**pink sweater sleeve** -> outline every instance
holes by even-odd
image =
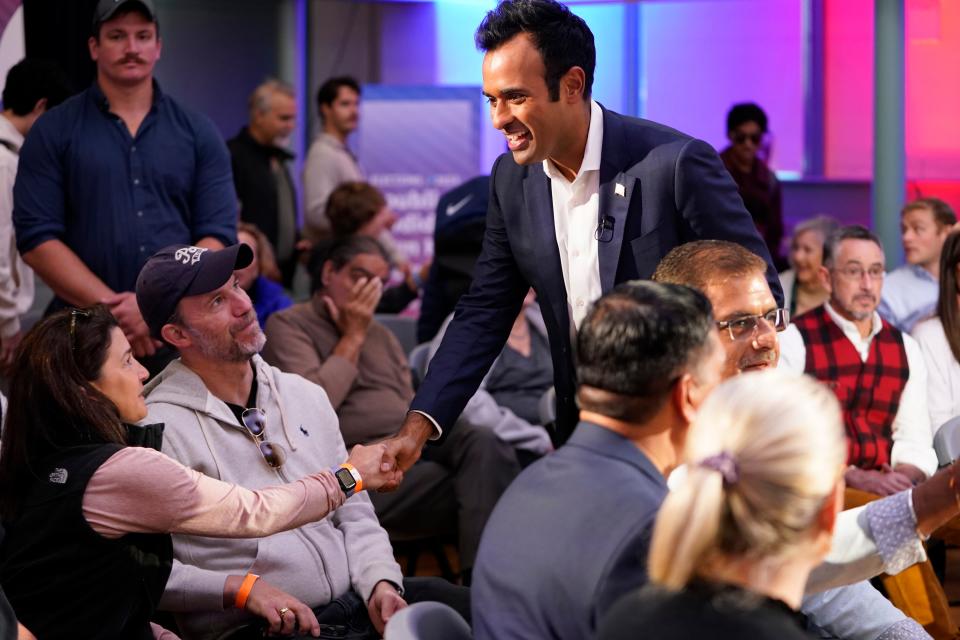
[[[322,519],[340,506],[346,499],[331,471],[324,471],[288,484],[268,487],[255,491],[216,480],[186,467],[157,451],[140,447],[127,447],[113,455],[91,477],[83,498],[83,515],[96,532],[108,538],[117,538],[132,532],[148,533],[165,532],[232,538],[263,537]]]
[[[154,640],[180,640],[179,636],[155,623],[151,622],[150,625],[154,636]]]

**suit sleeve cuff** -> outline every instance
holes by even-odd
[[[428,419],[433,426],[435,430],[434,435],[427,439],[432,441],[437,440],[442,437],[443,433],[442,429],[434,418],[428,414],[422,411],[418,410],[411,410],[411,413],[416,413],[421,415]]]

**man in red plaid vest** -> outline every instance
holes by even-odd
[[[862,226],[849,226],[843,228],[825,244],[821,278],[831,292],[828,303],[796,318],[781,339],[783,365],[815,377],[831,387],[842,405],[848,440],[848,470],[846,480],[849,486],[882,495],[888,495],[910,487],[931,475],[937,466],[925,397],[926,371],[921,352],[913,339],[888,323],[877,313],[884,276],[884,253],[877,237]]]

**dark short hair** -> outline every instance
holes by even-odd
[[[551,100],[559,100],[560,79],[571,68],[577,66],[583,69],[585,76],[584,99],[588,99],[591,94],[596,62],[596,54],[593,34],[583,19],[573,13],[564,5],[554,0],[502,0],[496,8],[488,12],[476,32],[475,39],[478,49],[487,52],[495,50],[520,33],[527,33],[540,54],[546,69],[545,78]]]
[[[875,243],[882,251],[883,247],[881,241],[875,234],[865,227],[861,225],[848,225],[840,228],[828,238],[824,245],[823,252],[823,265],[828,267],[833,266],[833,262],[838,254],[840,245],[844,240],[865,240]]]
[[[729,111],[727,115],[727,132],[732,131],[741,125],[748,122],[755,122],[764,134],[768,129],[768,121],[767,116],[762,108],[758,105],[754,103],[740,103],[734,105]]]
[[[118,410],[112,401],[90,384],[99,378],[112,340],[112,330],[119,325],[107,307],[99,305],[82,310],[63,309],[44,319],[27,333],[17,351],[10,379],[11,383],[0,456],[0,510],[4,518],[13,517],[38,469],[36,465],[47,456],[76,445],[99,443],[125,443],[126,435]]]
[[[756,274],[764,275],[768,266],[765,260],[738,244],[720,240],[700,240],[680,245],[668,252],[658,265],[652,278],[658,282],[684,285],[704,292],[710,284],[724,281],[730,278],[750,276]]]
[[[581,389],[579,395],[581,408],[615,418],[639,423],[648,420],[664,403],[678,377],[694,368],[707,349],[714,321],[710,303],[701,292],[686,286],[645,281],[622,283],[596,302],[584,320],[577,336],[577,376]],[[605,399],[593,400],[583,392],[583,385],[606,392]]]
[[[925,197],[913,200],[904,206],[901,212],[901,217],[910,211],[920,209],[928,209],[933,213],[934,220],[939,227],[952,226],[956,224],[957,220],[956,214],[951,206],[942,199],[934,197]]]
[[[330,195],[327,202],[325,213],[330,222],[334,236],[340,237],[354,234],[365,224],[375,217],[380,210],[386,205],[386,200],[381,192],[374,186],[366,182],[346,182],[339,185]]]
[[[58,64],[52,60],[25,58],[9,69],[2,94],[3,109],[11,109],[16,116],[24,116],[30,113],[41,99],[46,99],[46,106],[48,110],[64,101],[72,92],[66,75]]]
[[[335,270],[339,271],[356,256],[363,255],[379,255],[387,264],[391,264],[390,258],[386,251],[377,240],[368,236],[354,235],[337,239],[331,242],[317,245],[314,250],[309,261],[311,278],[311,293],[323,289],[322,278],[323,267],[326,263],[330,262]]]
[[[321,107],[322,105],[331,106],[338,96],[341,87],[346,87],[353,90],[359,95],[361,94],[361,89],[357,80],[350,76],[338,76],[330,78],[323,83],[318,90],[316,98],[318,108],[321,118],[323,117]]]

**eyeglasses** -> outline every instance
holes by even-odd
[[[756,146],[760,145],[763,139],[763,133],[759,133],[750,134],[739,132],[733,134],[733,139],[736,144],[742,144],[749,140]]]
[[[864,274],[868,274],[872,280],[879,280],[883,278],[885,274],[883,267],[878,265],[872,266],[866,270],[862,267],[858,265],[850,265],[840,269],[834,270],[846,279],[852,281],[859,281],[863,279]]]
[[[69,336],[72,350],[76,350],[76,344],[75,339],[77,319],[78,315],[87,319],[91,314],[87,311],[76,309],[71,309],[70,315]]]
[[[778,332],[784,331],[789,323],[789,311],[782,308],[776,308],[762,315],[750,315],[737,318],[733,320],[717,322],[717,327],[722,330],[726,329],[732,341],[745,339],[753,335],[758,328],[761,319]]]
[[[286,459],[286,452],[280,444],[274,443],[265,439],[266,419],[265,414],[260,408],[247,408],[241,415],[241,422],[248,433],[257,444],[259,450],[265,461],[270,467],[278,469],[283,465]]]

